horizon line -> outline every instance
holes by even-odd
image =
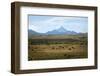
[[[48,32],[49,32],[51,31],[44,32],[39,32],[32,29],[27,29],[30,30],[31,30],[38,33],[44,33],[44,34]],[[73,32],[80,33],[89,33],[87,32],[79,32],[73,31]],[[67,31],[71,31],[72,32],[72,30],[65,30]],[[54,30],[50,30],[52,31]],[[59,29],[59,28],[58,27],[58,29]],[[55,28],[55,30],[56,30],[56,29]]]

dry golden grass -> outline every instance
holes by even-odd
[[[28,60],[43,60],[58,59],[70,59],[83,58],[87,58],[88,56],[87,45],[81,44],[52,44],[48,45],[44,44],[39,44],[41,45],[29,45]]]

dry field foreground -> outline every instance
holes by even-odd
[[[76,45],[72,45],[68,44],[70,45],[64,44],[55,44],[57,45],[53,44],[51,45],[30,45],[30,49],[31,48],[33,49],[29,50],[29,60],[40,60],[55,59],[69,59],[82,58],[86,58],[87,56],[87,46],[85,45],[78,45],[78,44]]]
[[[88,56],[88,51],[87,46],[88,48],[87,43],[88,45],[87,40],[87,36],[86,34],[82,34],[80,35],[46,35],[34,36],[28,40],[28,60],[44,60],[59,59],[70,59],[83,58],[87,58]]]

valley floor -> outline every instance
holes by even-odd
[[[30,45],[30,48],[28,54],[29,52],[28,56],[29,54],[29,58],[27,59],[32,60],[41,60],[56,59],[70,59],[83,58],[87,58],[88,54],[87,56],[88,52],[87,54],[87,46],[85,45],[73,44],[75,45],[69,44],[56,44],[48,45],[42,44],[44,45]]]
[[[62,59],[74,59],[83,58],[87,58],[88,56],[88,46],[87,35],[48,35],[50,36],[46,35],[48,36],[44,35],[46,36],[35,36],[28,40],[28,60],[47,60]]]

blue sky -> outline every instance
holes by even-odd
[[[45,16],[39,15],[41,16],[35,15],[29,15],[28,18],[28,22],[29,20],[28,25],[28,29],[31,29],[37,32],[44,33],[49,32],[47,31],[52,31],[52,30],[60,28],[62,26],[67,30],[72,31],[85,33],[88,32],[88,17],[78,17],[64,16]]]

